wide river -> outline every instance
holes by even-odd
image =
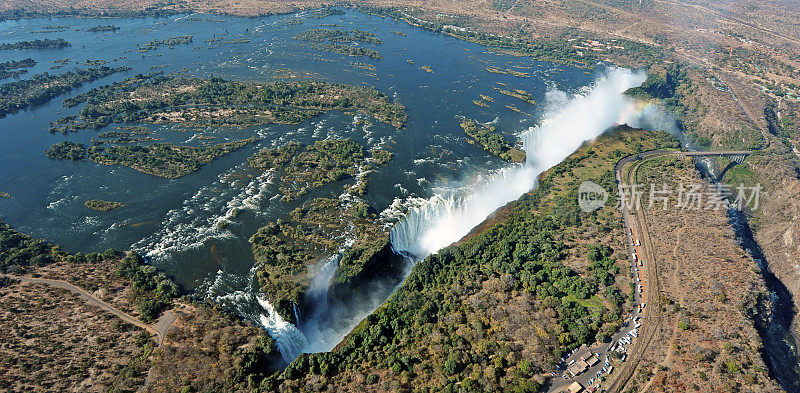
[[[316,18],[301,14],[249,19],[202,15],[132,19],[46,18],[0,22],[0,44],[40,38],[63,38],[73,45],[64,49],[2,51],[3,61],[33,58],[38,64],[20,79],[44,72],[57,73],[86,66],[85,61],[104,60],[112,67],[127,66],[132,69],[88,84],[46,104],[0,119],[0,192],[10,193],[14,199],[0,199],[0,218],[22,232],[57,243],[70,252],[136,249],[190,290],[224,304],[265,327],[280,339],[283,352],[303,350],[286,342],[286,326],[269,313],[269,305],[257,301],[251,271],[255,265],[247,239],[267,222],[282,217],[309,198],[340,195],[342,183],[333,183],[289,204],[279,200],[277,180],[249,167],[245,159],[263,147],[276,146],[291,140],[306,142],[329,138],[352,138],[369,148],[380,146],[394,152],[393,162],[371,175],[367,200],[390,224],[401,218],[402,207],[427,200],[454,185],[482,183],[486,187],[505,186],[491,183],[498,176],[521,176],[519,172],[469,142],[459,124],[464,117],[492,123],[513,142],[544,119],[548,102],[564,104],[576,93],[583,92],[604,72],[604,66],[589,70],[495,53],[485,47],[382,18],[347,10],[345,14]],[[195,146],[211,137],[218,142],[258,135],[263,140],[203,166],[199,171],[175,180],[147,175],[125,167],[103,166],[87,161],[61,162],[48,159],[44,153],[52,144],[65,140],[88,143],[97,132],[88,130],[66,135],[48,133],[49,122],[78,111],[62,107],[63,99],[136,74],[153,72],[178,73],[201,77],[214,76],[247,81],[312,79],[375,87],[405,105],[409,122],[400,130],[376,121],[365,125],[358,116],[333,111],[293,126],[275,125],[238,129],[220,128],[186,131],[174,126],[147,125],[159,140]],[[384,59],[358,58],[314,50],[292,36],[323,25],[347,30],[355,28],[374,33],[384,44],[362,44],[380,52]],[[571,145],[562,143],[570,128],[551,129],[540,143],[554,145],[554,151],[539,145],[542,160],[535,171],[521,173],[532,180],[538,171],[557,163],[580,143],[612,124],[619,115],[590,100],[553,119],[563,123],[592,106],[587,122],[609,117],[588,135],[579,134],[581,123]],[[454,221],[464,233],[501,202],[516,199],[523,190],[497,196],[479,208],[463,203],[452,208],[459,214],[471,213],[468,221]],[[153,40],[192,34],[193,43],[139,53],[137,47]],[[109,212],[94,212],[83,205],[92,198],[122,202],[126,206]],[[538,104],[531,104],[500,93],[498,89],[529,91]],[[621,91],[644,80],[642,76],[629,77],[609,90],[618,101]],[[431,253],[453,239],[442,237],[420,249]],[[114,23],[120,30],[95,34],[87,28]],[[528,77],[486,71],[491,66],[527,73]],[[475,105],[481,94],[493,97],[486,107]],[[322,350],[336,343],[321,345],[303,344],[307,350]],[[222,229],[218,222],[230,223]]]

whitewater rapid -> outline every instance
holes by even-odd
[[[675,122],[656,109],[639,105],[623,93],[627,90],[640,85],[646,80],[646,73],[619,68],[609,68],[591,85],[575,93],[553,90],[546,93],[546,111],[541,123],[519,134],[527,157],[525,163],[511,165],[494,172],[476,175],[458,185],[437,189],[436,194],[427,199],[415,197],[407,198],[407,213],[390,231],[391,244],[395,251],[410,258],[409,269],[414,260],[419,260],[459,240],[501,206],[517,199],[536,186],[538,175],[561,162],[586,142],[594,139],[615,125],[626,124],[630,126],[672,131]],[[331,308],[327,293],[341,257],[341,253],[322,261],[311,281],[307,301],[317,307],[304,319],[301,329],[282,319],[261,295],[255,295],[260,315],[253,315],[276,341],[283,358],[288,362],[304,352],[329,351],[358,323],[383,302],[402,282],[387,291],[375,291],[372,301],[352,309]],[[235,304],[248,300],[252,303],[254,290],[249,289],[224,296],[224,298],[239,297]]]
[[[620,68],[609,68],[589,87],[571,95],[561,90],[550,90],[546,95],[546,110],[542,122],[520,134],[527,160],[522,164],[511,165],[487,176],[450,188],[442,190],[422,203],[416,202],[400,223],[393,227],[390,233],[392,246],[395,251],[421,259],[459,240],[501,206],[515,200],[535,187],[538,175],[561,162],[585,142],[594,139],[615,125],[622,124],[641,126],[650,115],[638,109],[636,103],[624,94],[626,90],[641,85],[646,79],[646,73]]]

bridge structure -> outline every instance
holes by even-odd
[[[739,151],[729,150],[731,151],[701,151],[679,152],[675,153],[678,154],[689,157],[695,159],[710,157],[726,157],[730,159],[738,164],[742,164],[746,157],[753,153],[750,151],[745,150]]]

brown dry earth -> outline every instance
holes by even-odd
[[[640,210],[639,219],[645,223],[647,233],[643,233],[652,249],[653,260],[645,260],[645,287],[651,319],[655,313],[660,323],[643,328],[642,336],[634,349],[639,353],[630,355],[637,363],[630,378],[614,390],[620,391],[659,391],[694,392],[723,391],[774,392],[782,391],[775,381],[769,378],[762,358],[760,340],[753,321],[768,310],[768,299],[765,285],[758,271],[758,266],[738,245],[723,210],[684,210],[671,207],[663,211],[658,204],[656,209]],[[637,183],[668,183],[675,189],[679,183],[702,183],[690,161],[674,156],[653,159],[632,167]]]

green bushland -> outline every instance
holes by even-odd
[[[349,139],[319,141],[307,146],[296,142],[292,142],[277,148],[265,148],[248,159],[248,163],[253,167],[264,170],[276,170],[281,176],[281,182],[280,191],[283,195],[282,200],[289,201],[305,195],[310,189],[317,188],[331,182],[347,179],[374,167],[386,165],[392,159],[392,153],[384,150],[376,149],[371,151],[371,158],[367,158],[363,146]],[[350,190],[353,195],[363,196],[367,191],[368,179],[364,176],[358,176],[356,183]]]
[[[460,123],[466,134],[479,144],[487,151],[507,161],[521,163],[525,161],[526,156],[524,151],[516,148],[508,142],[503,136],[496,132],[495,128],[491,126],[487,126],[470,119],[466,119]]]
[[[128,252],[118,265],[117,270],[118,275],[132,281],[132,289],[131,298],[138,308],[140,319],[148,323],[155,321],[164,311],[172,307],[173,300],[181,296],[181,288],[163,273],[158,271],[154,266],[146,264],[140,255],[134,252]]]
[[[36,65],[36,61],[31,58],[27,58],[22,60],[16,61],[16,60],[1,62],[0,65],[0,79],[4,79],[18,76],[27,73],[27,69]]]
[[[124,206],[124,204],[118,202],[99,200],[90,200],[85,202],[85,206],[90,209],[98,211],[104,211],[102,212],[113,210],[118,208]]]
[[[46,73],[39,74],[30,79],[13,82],[0,85],[0,118],[15,111],[25,109],[32,106],[43,104],[60,95],[80,86],[84,83],[92,82],[108,75],[129,70],[128,67],[111,68],[107,67],[73,70],[57,75]]]
[[[129,167],[144,173],[156,176],[174,179],[184,176],[197,170],[204,164],[208,163],[217,158],[244,147],[248,144],[258,141],[258,137],[234,141],[203,147],[183,146],[166,143],[160,143],[143,146],[138,145],[105,147],[96,145],[89,148],[87,153],[90,160],[103,165],[120,165]]]
[[[83,159],[86,157],[86,147],[81,143],[77,143],[69,141],[63,141],[51,146],[46,152],[47,157],[51,159],[57,159],[61,160],[68,159],[75,161]]]
[[[64,39],[59,38],[57,39],[37,39],[30,41],[21,41],[14,43],[4,44],[0,45],[0,50],[36,49],[55,49],[69,47],[72,45]]]
[[[300,33],[292,38],[303,41],[315,41],[320,42],[327,41],[343,43],[362,42],[377,44],[382,44],[382,41],[379,39],[372,33],[356,29],[348,30],[317,28]]]
[[[120,28],[114,25],[100,25],[87,29],[88,32],[104,32],[115,31],[120,30]]]
[[[318,50],[336,53],[348,56],[357,57],[367,57],[377,59],[382,59],[383,57],[379,52],[373,49],[361,47],[355,47],[334,42],[332,43],[310,44],[309,47]]]
[[[151,41],[146,44],[139,46],[138,52],[145,52],[157,49],[162,46],[166,46],[173,47],[177,45],[184,45],[189,44],[193,42],[193,35],[186,35],[184,36],[180,36],[168,38],[163,40],[159,39],[155,39]]]
[[[64,101],[65,107],[73,107],[85,103],[77,118],[64,117],[51,128],[51,132],[66,132],[84,129],[97,129],[112,123],[133,123],[140,122],[205,126],[239,126],[262,125],[274,123],[295,124],[329,110],[349,110],[361,112],[399,128],[404,125],[406,118],[404,107],[378,91],[370,88],[312,81],[289,83],[280,82],[262,83],[231,81],[220,78],[201,79],[153,74],[145,76],[140,74],[128,79],[95,89]]]

